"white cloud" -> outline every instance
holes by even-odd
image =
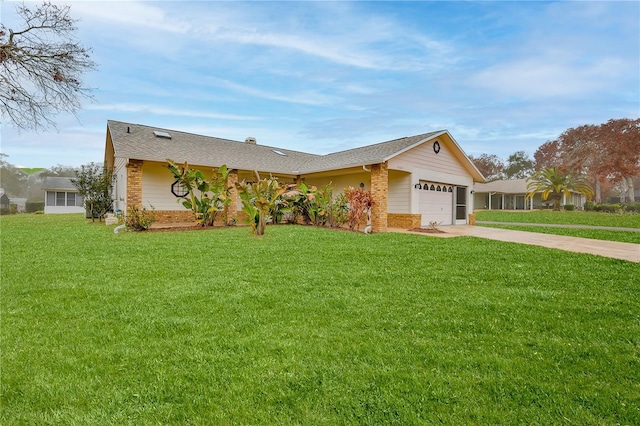
[[[175,15],[169,16],[165,10],[161,7],[155,6],[148,2],[132,1],[88,1],[75,1],[71,2],[73,16],[80,18],[84,21],[97,21],[101,23],[107,23],[111,26],[122,26],[128,29],[142,29],[176,33],[186,33],[191,27],[188,21],[180,19],[180,17]]]
[[[136,113],[141,112],[149,113],[158,115],[173,116],[181,116],[229,120],[260,120],[262,117],[228,114],[208,112],[199,110],[165,108],[144,104],[122,104],[91,105],[86,108],[87,110],[102,111],[112,111]]]
[[[620,69],[625,67],[621,60],[614,58],[602,58],[596,63],[587,65],[556,62],[543,57],[536,58],[525,58],[495,65],[480,71],[469,79],[471,84],[509,97],[540,98],[563,96],[582,95],[601,91],[608,87],[616,78]]]

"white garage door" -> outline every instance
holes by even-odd
[[[453,222],[453,186],[427,182],[423,184],[423,188],[420,192],[419,206],[421,217],[421,227],[428,227],[433,221],[440,225],[451,225]],[[428,189],[425,190],[425,184]]]

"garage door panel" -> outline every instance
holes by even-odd
[[[421,226],[425,227],[430,225],[431,222],[436,222],[441,225],[452,225],[453,209],[453,194],[450,192],[444,192],[428,190],[422,190],[420,193],[419,206],[421,217]]]

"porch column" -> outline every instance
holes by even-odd
[[[236,185],[238,181],[238,171],[234,169],[229,171],[227,178],[227,185],[229,188],[229,196],[231,200],[229,204],[225,210],[225,217],[226,225],[231,225],[236,223],[237,217],[237,209],[238,191]]]
[[[387,215],[388,193],[388,163],[379,163],[371,166],[371,193],[373,201],[371,223],[373,232],[387,232]]]
[[[126,165],[127,173],[127,189],[126,187],[127,194],[126,198],[127,202],[127,209],[134,206],[140,209],[142,208],[142,174],[143,160],[138,160],[130,159]]]

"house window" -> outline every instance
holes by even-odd
[[[75,206],[76,204],[76,193],[72,192],[67,192],[67,206]]]
[[[66,206],[66,193],[64,192],[56,192],[56,206]]]
[[[46,205],[49,206],[55,206],[55,200],[56,202],[55,196],[55,192],[47,191],[46,201]]]
[[[172,193],[175,197],[182,198],[186,197],[189,193],[188,188],[182,185],[180,181],[176,180],[171,186],[171,191]]]

